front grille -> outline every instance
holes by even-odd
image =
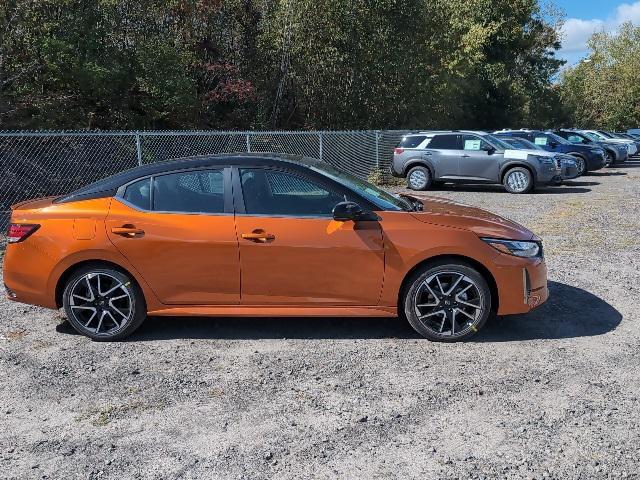
[[[556,167],[559,169],[561,169],[562,163],[560,157],[556,156],[555,158],[554,156]]]

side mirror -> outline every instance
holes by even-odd
[[[554,141],[550,141],[549,144],[550,147],[554,148],[558,146],[559,145],[558,142]]]
[[[364,213],[362,209],[358,204],[354,202],[345,201],[339,203],[334,207],[332,212],[334,220],[343,222],[350,221],[355,221],[362,217]]]
[[[487,154],[492,155],[496,150],[495,148],[489,145],[485,146],[481,149],[487,152]]]

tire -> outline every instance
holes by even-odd
[[[429,169],[423,166],[415,166],[410,169],[407,175],[407,184],[408,188],[414,190],[421,191],[428,190],[431,185],[432,181],[432,177],[431,173]]]
[[[615,155],[609,150],[605,150],[605,162],[604,167],[610,167],[614,165],[615,161]]]
[[[585,174],[587,170],[586,167],[586,162],[584,158],[576,155],[577,156],[574,156],[575,159],[578,172],[578,177],[579,177]]]
[[[136,281],[127,274],[111,268],[95,265],[81,268],[72,274],[67,281],[63,294],[63,304],[68,320],[77,332],[97,341],[113,341],[122,339],[130,335],[142,324],[146,317],[146,303],[142,292]]]
[[[503,184],[506,190],[510,193],[519,194],[528,193],[533,190],[534,184],[532,173],[527,168],[521,167],[513,167],[506,172],[503,178]]]
[[[477,333],[485,324],[491,313],[491,292],[486,281],[478,271],[464,263],[447,260],[428,265],[418,271],[408,280],[403,299],[403,311],[409,323],[422,336],[432,341],[445,342],[453,342],[467,340]]]

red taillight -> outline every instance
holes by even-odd
[[[397,154],[402,154],[404,152],[404,148],[400,147],[396,147],[394,150],[394,153]]]
[[[35,224],[17,224],[13,223],[8,226],[7,237],[8,243],[17,243],[23,241],[36,231],[41,225]]]

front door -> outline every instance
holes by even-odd
[[[107,234],[114,245],[134,266],[149,285],[162,303],[169,304],[209,305],[218,304],[238,304],[240,297],[240,273],[237,242],[229,185],[223,169],[205,169],[178,172],[159,175],[132,183],[113,200],[106,222]],[[226,169],[226,176],[230,177],[230,169]]]
[[[348,305],[371,306],[378,304],[384,271],[384,252],[381,228],[377,221],[345,222],[334,221],[331,214],[333,207],[344,199],[344,193],[332,191],[327,185],[298,173],[273,168],[241,168],[234,171],[234,185],[239,185],[241,206],[235,218],[240,252],[242,304],[319,306],[326,305]]]
[[[477,135],[469,134],[463,134],[462,141],[463,153],[460,160],[459,167],[459,176],[464,178],[480,180],[499,181],[499,156],[504,154],[495,152],[489,153],[491,146]]]

